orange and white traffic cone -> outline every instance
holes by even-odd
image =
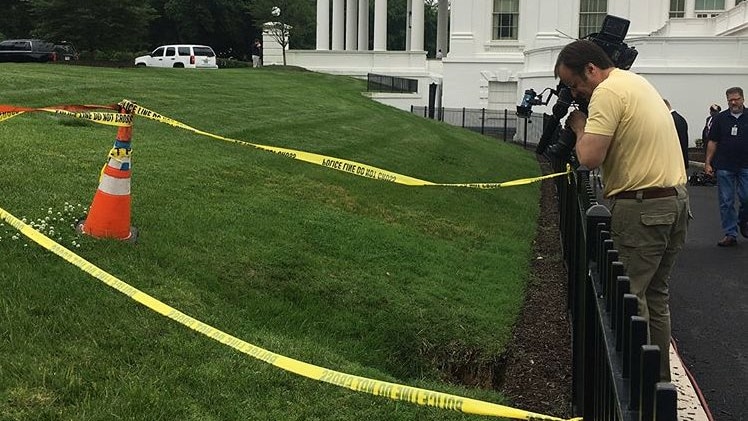
[[[112,238],[134,242],[137,238],[137,228],[130,226],[131,216],[131,146],[132,126],[119,127],[115,143],[108,156],[108,161],[102,171],[98,188],[91,205],[86,219],[78,224],[77,229],[84,234],[99,238]]]

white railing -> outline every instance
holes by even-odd
[[[287,64],[298,66],[314,71],[335,74],[340,74],[359,77],[364,77],[369,73],[376,73],[397,76],[423,76],[428,75],[428,69],[425,51],[416,52],[404,51],[342,51],[320,50],[289,50],[287,54]]]

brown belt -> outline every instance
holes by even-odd
[[[650,199],[668,197],[673,196],[677,196],[677,191],[675,187],[665,187],[663,188],[657,187],[640,190],[626,191],[619,193],[614,196],[617,199],[637,199],[637,193],[641,192],[642,196],[641,195],[642,199]]]

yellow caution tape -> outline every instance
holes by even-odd
[[[482,189],[491,189],[529,184],[543,180],[556,177],[570,173],[569,171],[537,177],[522,179],[499,183],[436,183],[400,174],[358,162],[302,151],[290,149],[257,144],[238,140],[217,135],[194,128],[188,125],[138,105],[130,100],[124,99],[118,104],[130,113],[148,118],[162,123],[216,139],[238,144],[276,153],[291,158],[323,166],[329,168],[363,177],[391,182],[411,186],[433,186],[462,187]]]
[[[43,108],[40,110],[91,121],[100,124],[121,127],[128,127],[132,125],[132,115],[108,112],[73,112],[61,109]]]
[[[132,115],[108,112],[97,112],[93,111],[87,112],[73,112],[62,109],[48,108],[41,108],[37,109],[29,109],[32,111],[44,111],[56,114],[64,115],[76,118],[88,120],[100,124],[121,127],[128,127],[132,125]],[[11,111],[0,113],[0,122],[4,121],[24,113],[27,111]]]
[[[130,100],[124,99],[118,105],[127,110],[127,114],[119,113],[90,111],[84,112],[74,112],[57,108],[45,108],[29,109],[33,111],[43,111],[91,121],[100,124],[121,127],[128,127],[132,125],[132,114],[141,116],[202,135],[225,141],[255,148],[275,153],[291,158],[367,178],[386,181],[411,186],[430,186],[461,187],[481,189],[491,189],[523,185],[572,173],[568,168],[566,172],[504,182],[474,183],[436,183],[400,174],[373,166],[352,161],[313,153],[290,149],[257,144],[229,138],[203,131],[140,106]],[[24,113],[24,111],[11,111],[0,113],[0,122]]]
[[[19,115],[25,113],[21,111],[22,112],[6,112],[0,113],[0,122],[7,120],[11,118]]]
[[[355,391],[420,405],[457,411],[470,414],[536,421],[565,421],[563,419],[454,395],[357,376],[317,366],[278,354],[244,341],[191,317],[120,280],[71,251],[0,208],[0,219],[4,220],[28,238],[92,276],[146,307],[195,331],[252,357],[282,369],[311,379],[328,383]]]

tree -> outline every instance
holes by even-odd
[[[403,51],[406,47],[406,32],[407,10],[407,0],[388,0],[387,6],[387,50],[392,51]],[[374,2],[370,2],[370,8],[374,6]],[[372,22],[370,28],[374,27]]]
[[[113,49],[131,51],[133,47],[142,45],[146,40],[149,24],[156,16],[155,11],[151,6],[149,0],[131,0],[127,2],[104,2],[94,1],[86,2],[63,0],[26,0],[35,22],[33,35],[53,41],[65,40],[73,42],[83,50],[98,50]]]
[[[435,58],[437,47],[437,37],[438,15],[438,3],[433,0],[426,0],[425,9],[425,33],[424,37],[425,43],[424,47],[426,51],[430,53],[433,52]],[[445,50],[444,54],[446,54]]]
[[[284,67],[287,63],[286,58],[286,51],[289,41],[289,31],[291,27],[283,22],[281,16],[282,10],[278,7],[274,5],[271,9],[271,13],[273,20],[264,24],[263,29],[271,35],[281,47],[283,63]]]
[[[221,56],[240,56],[248,52],[249,42],[256,31],[251,19],[247,14],[249,0],[151,0],[162,8],[162,17],[157,21],[152,29],[160,43],[167,43],[178,42],[204,44],[211,45]]]
[[[252,18],[256,27],[262,28],[266,22],[282,21],[282,23],[293,28],[292,33],[286,33],[287,43],[291,48],[298,49],[307,49],[314,48],[316,44],[316,0],[249,0],[250,4],[247,12]],[[282,19],[272,16],[273,7],[279,7]]]
[[[3,13],[0,14],[0,40],[6,38],[27,38],[32,31],[33,27],[28,3],[23,0],[3,0]]]
[[[388,0],[387,49],[393,51],[404,51],[407,44],[406,40],[407,32],[406,23],[408,18],[407,13],[407,0]],[[425,5],[424,10],[424,27],[425,31],[424,36],[424,49],[429,52],[435,51],[437,18],[438,13],[437,4],[434,0],[412,0],[415,1],[424,1]],[[370,20],[370,27],[373,27],[373,20]],[[370,8],[374,7],[370,2]],[[373,15],[372,11],[369,15]]]

